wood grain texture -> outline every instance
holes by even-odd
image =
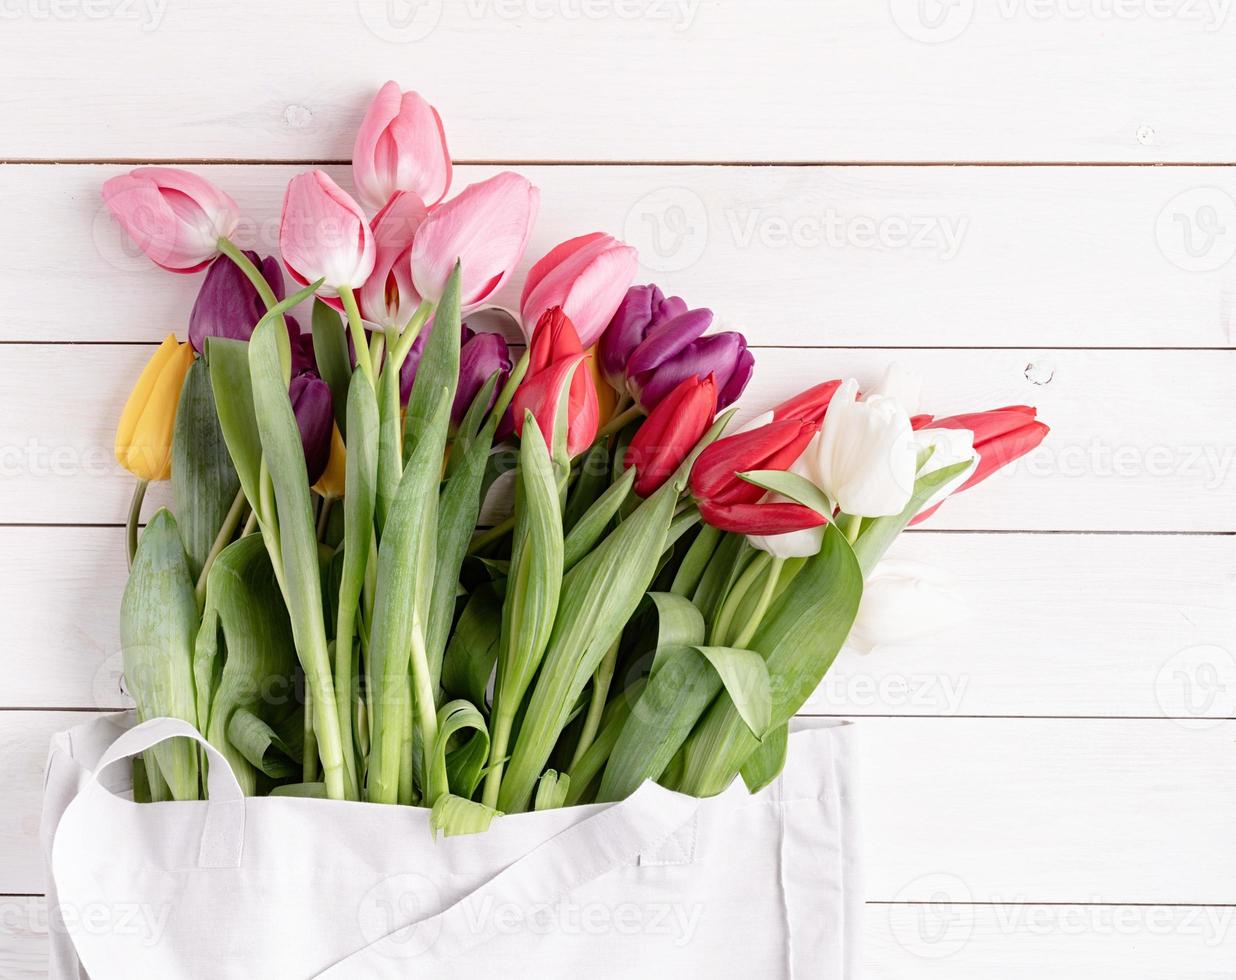
[[[24,96],[7,100],[0,116],[0,154],[7,158],[348,158],[356,125],[373,90],[389,76],[421,90],[442,110],[454,154],[461,159],[830,161],[849,160],[1229,161],[1236,158],[1236,131],[1229,105],[1233,76],[1231,6],[1218,0],[1119,3],[1007,0],[935,5],[910,2],[778,0],[756,4],[703,0],[430,0],[414,4],[368,0],[305,9],[287,0],[254,5],[234,0],[201,6],[141,0],[135,3],[91,5],[15,5],[7,9],[0,51],[0,86]]]
[[[1229,908],[1205,907],[1045,905],[1013,903],[998,906],[946,905],[890,905],[875,903],[866,909],[864,964],[868,980],[991,980],[995,975],[1010,980],[1039,980],[1047,969],[1056,980],[1085,980],[1097,976],[1119,977],[1123,980],[1216,980],[1227,977],[1236,948],[1235,911]],[[18,896],[0,899],[0,975],[7,980],[39,980],[45,978],[49,923],[45,901],[39,897]]]
[[[953,574],[970,616],[944,632],[905,645],[881,647],[867,657],[845,650],[805,710],[839,715],[1023,715],[1173,717],[1203,725],[1213,718],[1236,714],[1236,659],[1227,651],[1236,625],[1236,541],[1226,536],[1154,536],[975,534],[942,533],[909,534],[894,546],[893,557],[926,562]],[[0,704],[16,707],[117,709],[129,706],[120,686],[122,663],[116,626],[125,576],[122,528],[0,528],[0,552],[10,557],[0,569],[0,592],[8,597],[9,614],[0,626]]]
[[[642,262],[638,281],[657,281],[764,345],[859,346],[1227,347],[1232,345],[1232,259],[1236,257],[1236,176],[1225,168],[620,167],[516,167],[543,191],[540,216],[524,262],[499,300],[515,308],[526,268],[561,239],[603,228],[638,246]],[[23,246],[13,251],[11,273],[22,285],[0,309],[0,341],[156,341],[184,329],[201,277],[164,273],[137,252],[101,204],[100,186],[127,166],[0,167],[0,235]],[[266,254],[276,251],[283,188],[301,166],[194,166],[236,197],[246,217],[236,238]],[[468,166],[456,170],[456,190],[499,169]],[[350,188],[350,167],[329,167],[329,172]],[[1211,231],[1210,215],[1222,222],[1223,233]]]
[[[1199,729],[1171,720],[868,718],[861,723],[863,833],[868,897],[870,901],[986,903],[1056,902],[1236,904],[1236,852],[1230,846],[1232,820],[1236,819],[1236,755],[1230,751],[1236,720]],[[0,711],[0,784],[10,791],[5,807],[17,817],[0,823],[0,893],[33,894],[42,892],[42,861],[36,841],[43,766],[51,733],[84,720],[82,713]]]
[[[1035,404],[1053,432],[1045,444],[980,487],[948,502],[927,526],[936,529],[1220,532],[1236,527],[1236,436],[1229,421],[1236,416],[1236,352],[1228,351],[824,350],[758,349],[756,375],[742,403],[750,415],[819,380],[854,375],[865,387],[875,384],[893,359],[920,373],[924,379],[923,406],[938,415],[1016,404]],[[88,346],[11,345],[0,348],[0,389],[5,390],[10,410],[0,418],[0,504],[10,523],[121,523],[124,519],[133,479],[111,459],[115,425],[129,390],[153,348],[144,345]],[[166,486],[152,496],[150,506],[166,498]]]

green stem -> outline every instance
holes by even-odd
[[[761,594],[748,622],[731,645],[740,648],[746,648],[760,625],[775,595],[785,559],[774,557],[770,563]]]
[[[715,621],[710,641],[716,645],[730,645],[728,638],[733,619],[747,594],[765,571],[772,560],[769,554],[761,551],[746,568],[726,597]]]
[[[585,720],[569,769],[575,769],[584,755],[593,744],[600,729],[602,718],[616,666],[621,637],[611,645],[595,674],[592,694]]]
[[[628,424],[643,414],[638,404],[632,406],[614,416],[606,425],[599,429],[597,436],[599,438],[611,435],[620,431]]]
[[[414,723],[419,725],[422,747],[424,774],[423,796],[426,806],[430,807],[449,790],[444,758],[440,758],[435,750],[438,729],[436,700],[432,685],[423,628],[418,615],[413,622],[411,653],[411,671],[413,694]]]
[[[490,754],[491,763],[486,776],[482,800],[482,804],[496,810],[500,794],[502,777],[509,752],[508,748],[514,717],[512,712],[501,711],[501,703],[495,713]]]
[[[368,345],[365,339],[364,327],[353,291],[350,286],[339,286],[338,292],[345,309],[358,365],[376,391],[377,385]]]
[[[503,538],[513,530],[516,518],[512,515],[488,529],[474,534],[468,547],[468,554],[475,554],[487,546]]]
[[[127,532],[127,544],[128,564],[131,569],[136,554],[138,542],[138,528],[143,501],[150,481],[139,479],[136,483],[126,524]]]
[[[213,564],[219,554],[232,538],[244,509],[246,498],[242,487],[238,492],[222,524],[202,567],[195,589],[199,611],[204,607],[208,575]]]
[[[433,313],[434,304],[427,300],[422,300],[410,320],[401,333],[396,344],[390,345],[391,357],[395,370],[399,370],[425,324]]]
[[[332,496],[323,496],[322,503],[317,523],[316,531],[319,542],[323,540],[329,525],[329,519],[332,507],[336,498]]]
[[[274,309],[279,303],[270,285],[257,267],[230,239],[222,238],[218,242],[221,253],[230,259],[242,272],[255,288],[268,311]],[[282,329],[279,334],[277,343],[285,380],[290,380],[291,362],[290,342],[287,323],[283,313],[279,313],[277,319]]]
[[[241,537],[246,537],[253,533],[257,528],[257,511],[251,509],[241,533]]]

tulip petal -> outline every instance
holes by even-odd
[[[707,501],[700,501],[699,508],[701,516],[706,523],[721,530],[739,534],[754,535],[775,535],[822,526],[827,523],[826,518],[810,508],[794,503],[744,503],[718,504]]]

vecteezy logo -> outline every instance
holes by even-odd
[[[366,892],[358,908],[358,922],[362,935],[375,951],[391,959],[410,959],[421,955],[431,948],[439,937],[441,922],[435,915],[440,910],[441,897],[435,884],[427,877],[413,872],[385,877]]]
[[[433,33],[442,18],[443,10],[443,0],[356,0],[358,12],[363,23],[379,39],[393,43],[412,43],[423,40]]]
[[[641,262],[646,268],[656,272],[674,272],[684,270],[699,261],[706,249],[709,231],[708,211],[704,202],[694,191],[681,187],[660,188],[643,196],[629,210],[624,227],[624,239],[638,248]]]
[[[1156,700],[1162,713],[1190,729],[1201,730],[1215,727],[1236,716],[1236,656],[1222,647],[1202,644],[1189,647],[1178,652],[1165,662],[1156,676],[1155,689]]]
[[[975,0],[889,0],[890,13],[895,24],[904,34],[914,40],[931,44],[947,42],[960,36],[972,22],[975,8]]]
[[[888,907],[891,930],[898,943],[913,955],[927,959],[941,959],[954,955],[966,945],[974,929],[973,896],[965,881],[953,874],[933,873],[921,876],[902,887]]]
[[[1227,192],[1215,186],[1190,189],[1172,198],[1159,213],[1155,227],[1156,241],[1161,252],[1173,264],[1188,272],[1207,272],[1220,268],[1236,257],[1236,200]]]

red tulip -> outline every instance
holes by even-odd
[[[841,380],[832,380],[817,385],[781,403],[773,409],[773,420],[778,421],[793,419],[812,421],[818,425],[823,419],[834,395],[842,383]]]
[[[567,451],[573,457],[581,453],[593,443],[599,427],[599,407],[595,385],[583,363],[589,356],[583,349],[573,324],[559,306],[545,312],[536,325],[530,346],[528,371],[512,402],[514,429],[521,434],[526,411],[531,411],[547,443],[552,443],[555,421],[564,385],[569,384]]]
[[[935,428],[968,429],[974,433],[974,449],[979,453],[979,463],[971,477],[954,492],[960,492],[977,485],[998,470],[1031,451],[1039,445],[1050,431],[1047,425],[1037,420],[1035,408],[1030,406],[1009,406],[982,412],[958,415],[940,419],[932,419],[928,416],[914,428]],[[917,524],[938,510],[938,505],[919,514],[912,523]]]
[[[717,386],[715,377],[710,374],[703,380],[693,376],[684,380],[660,402],[639,428],[626,451],[625,466],[636,468],[635,492],[642,497],[647,497],[663,485],[681,464],[712,424],[717,408]]]
[[[760,502],[765,493],[763,489],[738,477],[738,473],[754,470],[786,470],[797,460],[818,430],[818,422],[788,418],[718,440],[704,450],[693,467],[690,484],[704,521],[722,530],[745,534],[771,535],[821,526],[827,519],[815,510],[796,503]]]

